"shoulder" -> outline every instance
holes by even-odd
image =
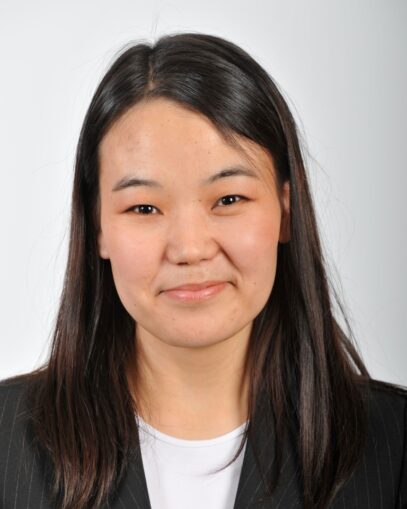
[[[36,384],[39,372],[30,373],[6,379],[0,381],[0,451],[9,450],[11,455],[21,448],[26,446],[31,437],[30,430],[32,411],[31,399],[36,389]]]
[[[27,412],[25,397],[27,385],[27,381],[19,377],[0,381],[0,444],[1,450],[9,450],[12,443],[21,443],[22,436],[24,432],[25,419]]]
[[[33,442],[30,427],[30,406],[28,402],[29,389],[33,388],[36,377],[34,373],[0,381],[0,483],[3,487],[2,492],[0,506],[5,508],[18,507],[49,507],[43,504],[43,495],[45,484],[45,478],[42,473],[44,465],[40,454]]]
[[[388,383],[375,380],[371,380],[368,386],[364,387],[363,392],[367,406],[367,434],[363,454],[353,476],[349,481],[343,492],[343,501],[346,507],[354,507],[355,497],[364,497],[368,502],[369,507],[376,507],[380,508],[389,507],[403,507],[407,502],[407,391],[402,388]]]
[[[27,412],[26,403],[26,396],[27,390],[30,385],[30,377],[27,375],[22,375],[20,376],[11,378],[0,381],[0,441],[7,434],[13,431],[18,423],[22,421]]]
[[[2,380],[0,382],[0,450],[7,451],[6,457],[13,458],[17,452],[21,447],[25,447],[28,438],[30,410],[29,399],[30,389],[32,389],[35,379],[35,374],[28,374]],[[0,466],[4,467],[4,463],[0,462]],[[3,453],[3,459],[5,458]]]
[[[384,382],[376,380],[371,380],[364,394],[367,410],[367,438],[365,460],[367,466],[371,465],[393,473],[401,471],[404,467],[407,451],[407,391],[400,387]]]
[[[374,438],[376,442],[385,442],[389,447],[393,446],[399,448],[404,445],[406,438],[406,434],[407,424],[406,420],[407,416],[407,391],[403,389],[388,383],[375,380],[372,380],[365,394],[368,412],[368,427],[370,435]]]

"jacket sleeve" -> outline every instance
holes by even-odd
[[[403,431],[404,440],[402,445],[403,449],[402,461],[400,477],[399,484],[398,497],[397,501],[396,509],[407,509],[407,398],[405,398],[404,408]]]

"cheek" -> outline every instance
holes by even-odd
[[[143,240],[140,236],[136,240],[128,234],[116,231],[114,235],[110,239],[110,258],[113,276],[117,290],[122,301],[126,301],[130,296],[134,297],[133,293],[135,288],[142,289],[148,285],[151,289],[151,283],[157,268],[157,261],[155,257],[160,250],[154,246],[154,240],[150,238],[148,242]]]
[[[274,286],[276,272],[280,223],[278,214],[270,214],[268,215],[260,214],[251,216],[251,221],[243,228],[235,232],[234,236],[229,238],[229,242],[226,248],[230,256],[231,262],[236,267],[237,279],[237,298],[235,309],[235,316],[238,321],[242,316],[254,318],[261,311],[268,300]]]
[[[280,223],[278,217],[274,214],[267,215],[263,213],[251,218],[251,221],[238,230],[230,240],[231,250],[234,254],[236,264],[244,275],[251,275],[256,279],[272,275],[275,271],[279,234]]]

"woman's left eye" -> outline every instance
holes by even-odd
[[[226,200],[227,198],[227,203],[223,204],[226,205],[228,205],[236,203],[236,201],[233,201],[231,204],[229,199],[238,197],[240,199],[237,201],[241,201],[241,199],[246,200],[247,198],[241,195],[227,195],[219,199],[218,202],[222,200]]]

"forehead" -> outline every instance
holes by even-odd
[[[261,180],[267,183],[274,181],[275,169],[271,154],[263,147],[245,137],[234,134],[233,141],[227,140],[207,117],[167,99],[156,98],[152,100],[139,102],[124,113],[112,126],[101,141],[99,148],[100,173],[102,178],[112,179],[122,176],[130,171],[152,172],[156,175],[174,172],[174,167],[185,176],[194,175],[198,178],[218,170],[220,165],[226,165],[243,163],[256,170]]]

